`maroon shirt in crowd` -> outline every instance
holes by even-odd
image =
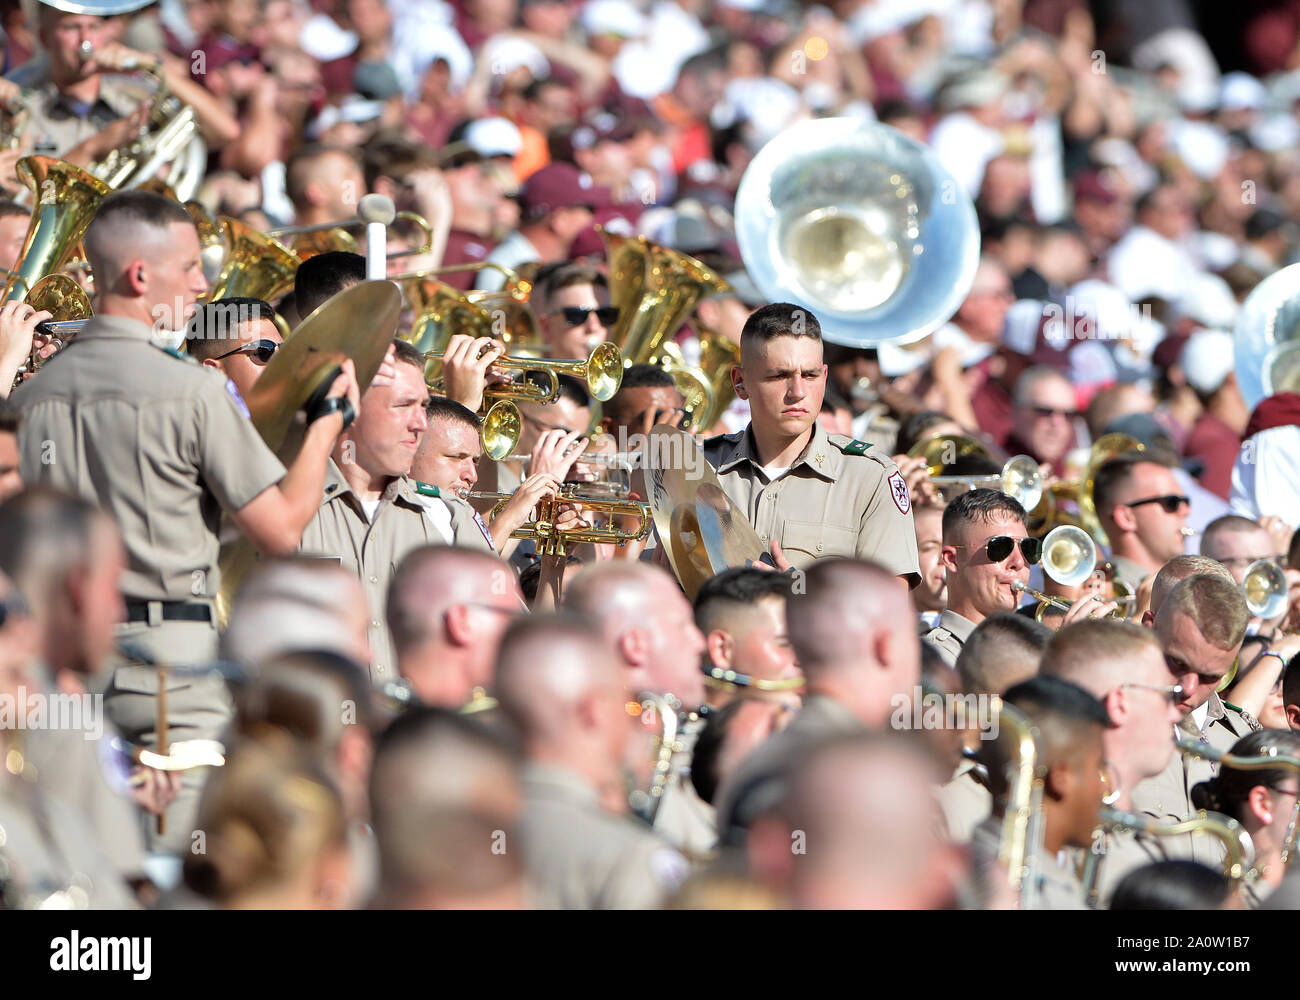
[[[1234,430],[1212,413],[1205,411],[1196,422],[1182,447],[1185,457],[1199,459],[1205,464],[1200,479],[1201,485],[1222,498],[1228,499],[1230,494],[1232,472],[1240,447],[1242,439]]]

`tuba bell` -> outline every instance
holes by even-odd
[[[1234,328],[1234,367],[1237,383],[1248,408],[1253,410],[1262,399],[1282,391],[1300,391],[1300,264],[1293,264],[1277,271],[1259,283],[1242,302]]]
[[[830,343],[863,348],[890,342],[910,344],[934,330],[957,310],[972,286],[979,258],[979,231],[974,205],[931,150],[889,126],[847,118],[830,118],[797,123],[770,140],[748,166],[738,188],[735,210],[736,232],[746,270],[769,301],[790,301],[811,310],[820,321],[824,338]]]
[[[246,296],[272,301],[292,288],[299,262],[295,254],[281,243],[237,219],[223,216],[220,220],[221,240],[229,249],[220,272],[201,301],[213,302],[223,298]]]

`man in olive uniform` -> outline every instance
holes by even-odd
[[[329,452],[356,404],[357,389],[351,361],[312,414],[300,454],[287,472],[228,394],[224,377],[155,345],[155,332],[180,330],[205,287],[197,232],[189,215],[174,201],[149,192],[128,191],[106,198],[84,240],[97,283],[97,313],[75,340],[12,397],[25,414],[19,439],[23,479],[30,485],[46,484],[105,508],[119,526],[129,561],[121,582],[127,614],[117,638],[140,649],[155,664],[166,667],[207,664],[217,653],[217,629],[213,601],[220,588],[218,522],[221,510],[263,555],[288,555],[295,550],[322,494]],[[175,676],[168,686],[169,734],[173,740],[217,738],[230,717],[229,700],[219,679]],[[105,699],[107,711],[128,740],[154,742],[158,668],[141,663],[120,665]],[[196,808],[198,783],[192,771],[171,811]],[[169,819],[169,831],[184,824]]]
[[[744,431],[707,440],[703,454],[717,472],[722,488],[752,524],[763,543],[780,549],[793,567],[805,570],[814,560],[838,556],[871,559],[903,578],[910,589],[921,579],[908,487],[892,460],[843,435],[828,435],[818,422],[826,381],[820,325],[811,312],[786,302],[764,306],[750,316],[741,335],[741,364],[731,370],[736,396],[750,402],[751,422]]]
[[[1022,596],[1013,584],[1028,584],[1030,566],[1039,560],[1041,541],[1028,537],[1026,512],[1017,501],[999,491],[981,488],[960,494],[943,511],[943,546],[939,559],[946,572],[949,599],[936,627],[925,633],[924,638],[939,651],[946,663],[955,667],[963,645],[977,625],[992,614],[1014,612]]]
[[[658,907],[688,873],[686,860],[641,823],[610,808],[625,787],[620,765],[634,720],[627,715],[623,672],[601,636],[583,625],[538,616],[517,624],[504,636],[497,665],[495,691],[504,712],[516,724],[527,763],[524,768],[525,811],[521,830],[526,867],[537,889],[539,907],[565,909],[642,909]]]
[[[133,140],[138,127],[131,117],[151,100],[151,87],[142,80],[117,73],[148,67],[157,69],[168,91],[194,110],[197,126],[210,146],[219,147],[239,137],[239,123],[216,98],[191,78],[189,61],[165,60],[131,50],[115,40],[117,32],[110,18],[86,12],[86,5],[68,0],[44,0],[37,6],[39,38],[45,55],[29,61],[11,75],[13,81],[25,89],[20,101],[29,118],[26,130],[36,151],[85,166]],[[82,43],[90,43],[88,57],[83,56]],[[135,8],[147,6],[150,0],[134,4]]]
[[[411,475],[419,484],[427,515],[434,522],[445,544],[465,546],[496,553],[492,536],[481,516],[462,495],[473,489],[477,479],[476,463],[482,454],[478,416],[458,402],[441,396],[430,396],[426,408],[428,425],[412,466]]]
[[[409,473],[427,424],[425,409],[428,396],[422,355],[407,343],[393,342],[394,377],[391,383],[372,385],[362,397],[357,420],[340,438],[333,452],[317,515],[304,530],[300,550],[303,554],[335,559],[361,579],[370,615],[371,681],[380,684],[397,679],[397,659],[383,616],[390,576],[404,557],[415,548],[444,541],[430,518],[425,515],[424,498]]]
[[[715,798],[719,835],[724,843],[737,843],[753,821],[778,800],[796,754],[821,738],[887,726],[901,706],[909,713],[920,684],[920,644],[908,595],[897,586],[893,570],[862,560],[835,559],[815,563],[807,572],[802,593],[792,593],[787,602],[788,633],[807,683],[802,707],[789,725],[752,752],[722,784]]]
[[[1176,707],[1181,714],[1176,736],[1221,751],[1226,751],[1251,730],[1238,711],[1225,705],[1215,690],[1236,661],[1250,616],[1242,590],[1229,580],[1212,574],[1196,574],[1177,583],[1155,612],[1154,630],[1162,645],[1167,666],[1182,690]],[[1186,820],[1195,814],[1190,792],[1195,785],[1216,775],[1218,765],[1175,752],[1160,775],[1143,780],[1133,790],[1133,810],[1164,819]],[[1222,854],[1212,837],[1167,838],[1166,849],[1171,857],[1183,857],[1216,866]]]

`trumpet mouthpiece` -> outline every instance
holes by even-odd
[[[1201,534],[1201,530],[1183,526],[1180,530],[1183,537],[1194,537]]]
[[[360,199],[357,211],[358,217],[366,223],[378,222],[388,226],[392,224],[396,216],[396,209],[393,200],[385,195],[375,194],[368,194]]]

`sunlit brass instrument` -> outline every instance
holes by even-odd
[[[1220,813],[1202,810],[1193,818],[1176,823],[1162,823],[1149,816],[1104,807],[1099,813],[1099,827],[1094,836],[1094,845],[1099,843],[1099,835],[1119,830],[1130,830],[1154,837],[1167,837],[1201,834],[1214,837],[1222,844],[1225,854],[1222,873],[1231,880],[1238,881],[1250,874],[1255,860],[1255,849],[1250,835],[1238,821]],[[1100,876],[1106,854],[1094,849],[1089,851],[1083,865],[1082,878],[1088,904],[1095,909],[1098,901]]]
[[[954,492],[983,488],[996,489],[1013,498],[1028,512],[1040,504],[1043,492],[1042,476],[1037,463],[1027,455],[1013,456],[1004,463],[1000,472],[971,471],[971,466],[996,468],[997,460],[989,446],[971,436],[952,434],[937,434],[919,440],[908,452],[909,457],[924,457],[931,481],[945,498]]]
[[[1005,866],[1012,890],[1017,893],[1021,910],[1034,909],[1039,892],[1037,871],[1045,833],[1042,801],[1046,770],[1041,761],[1038,748],[1039,731],[1022,712],[995,695],[991,706],[999,718],[999,741],[1006,741],[1009,751],[1006,767],[1007,794],[998,860]]]
[[[246,296],[272,301],[292,288],[300,261],[293,252],[273,238],[236,219],[222,216],[219,221],[222,242],[228,249],[223,266],[201,301],[212,302],[223,298]]]
[[[1243,578],[1241,586],[1246,598],[1247,606],[1252,616],[1268,621],[1278,618],[1286,611],[1289,603],[1289,584],[1281,567],[1273,560],[1263,559],[1250,564]]]
[[[15,150],[20,148],[22,141],[30,122],[30,112],[26,105],[22,103],[21,99],[16,98],[5,106],[4,111],[5,117],[3,125],[0,129],[0,148],[7,150]]]
[[[358,217],[338,221],[315,224],[274,228],[266,231],[266,235],[289,246],[301,261],[321,253],[335,251],[358,252],[358,241],[347,230],[354,228],[364,228],[366,220]],[[432,227],[425,217],[413,211],[403,210],[396,212],[396,219],[404,219],[411,222],[425,233],[425,241],[415,248],[387,253],[388,260],[428,253],[432,250],[433,234]],[[286,243],[285,237],[294,237]]]
[[[623,370],[621,354],[613,344],[605,343],[597,345],[588,359],[564,360],[501,357],[494,362],[494,366],[524,372],[541,372],[548,382],[544,386],[526,378],[484,387],[484,403],[495,399],[482,421],[481,436],[485,454],[495,461],[504,461],[518,445],[522,418],[515,401],[543,404],[553,401],[559,394],[559,375],[570,375],[584,381],[591,395],[600,400],[607,400],[616,393],[621,383]],[[427,381],[431,391],[442,392],[441,365],[444,353],[428,351],[425,355]]]
[[[1292,264],[1273,273],[1258,284],[1243,301],[1234,326],[1234,367],[1237,383],[1248,408],[1253,410],[1261,400],[1278,392],[1300,390],[1300,265]]]
[[[1046,575],[1063,586],[1077,586],[1089,579],[1096,570],[1097,558],[1094,542],[1082,529],[1073,525],[1063,524],[1055,528],[1044,538],[1041,564]],[[1041,623],[1048,607],[1068,612],[1075,602],[1044,594],[1016,581],[1013,588],[1034,597],[1040,602],[1034,618]],[[1122,619],[1127,616],[1123,604],[1106,617]]]
[[[673,755],[685,748],[678,739],[680,724],[680,703],[674,696],[667,694],[642,693],[637,700],[626,703],[628,714],[643,720],[647,719],[659,729],[655,737],[654,766],[647,789],[636,788],[629,795],[629,804],[634,812],[652,826],[670,778]]]
[[[587,483],[565,483],[555,495],[545,497],[537,503],[537,517],[514,531],[510,538],[534,540],[539,555],[560,556],[567,554],[567,546],[586,543],[622,545],[647,538],[653,525],[653,516],[649,504],[643,501],[595,497],[586,492]],[[555,523],[558,507],[563,505],[569,505],[611,517],[637,517],[639,522],[637,530],[630,532],[612,525],[569,528],[558,528]],[[507,493],[472,491],[465,498],[496,501],[487,519],[490,523],[514,495]]]
[[[1300,758],[1273,752],[1256,757],[1240,757],[1229,752],[1225,752],[1181,734],[1176,734],[1175,739],[1177,750],[1184,755],[1240,770],[1258,770],[1282,768],[1292,770],[1300,779]],[[1297,840],[1300,833],[1300,798],[1293,808],[1291,820],[1285,835],[1281,857],[1282,863],[1288,867],[1296,854]]]
[[[37,311],[49,311],[53,317],[37,325],[36,332],[47,337],[52,345],[60,349],[79,333],[93,313],[90,299],[74,279],[65,274],[57,273],[46,276],[35,283],[27,298],[27,303]],[[25,375],[37,373],[47,359],[41,357],[40,348],[34,345],[25,364],[20,367],[16,376],[15,385],[22,381]]]
[[[133,63],[122,68],[127,72],[138,71],[150,77],[156,87],[149,103],[149,123],[131,144],[115,149],[91,166],[90,173],[104,181],[114,190],[137,188],[157,176],[162,168],[170,164],[167,181],[179,201],[188,200],[195,195],[206,171],[207,151],[193,108],[180,102],[167,88],[160,63]],[[87,41],[83,41],[79,50],[83,63],[94,56],[93,46]]]
[[[537,320],[527,302],[533,286],[510,269],[486,261],[477,263],[419,270],[396,275],[391,279],[398,283],[414,315],[411,328],[398,337],[424,352],[444,351],[453,333],[500,339],[514,352],[536,351],[540,344],[540,331]],[[439,280],[436,276],[453,273],[476,272],[487,269],[496,270],[505,276],[505,285],[500,292],[469,291],[463,292]]]
[[[738,344],[719,332],[701,324],[697,321],[697,334],[700,350],[700,359],[698,369],[706,375],[710,383],[711,393],[707,400],[707,406],[698,413],[692,411],[692,424],[700,430],[706,432],[716,425],[736,397],[731,377],[732,368],[740,364],[740,348]],[[665,354],[669,345],[665,345]]]
[[[608,338],[622,349],[626,364],[647,363],[659,364],[673,377],[683,395],[684,405],[693,426],[699,427],[708,415],[721,412],[713,382],[706,370],[686,364],[678,348],[668,345],[703,297],[732,290],[729,284],[693,257],[655,244],[643,236],[627,237],[601,230],[610,263],[610,291],[612,304],[619,309],[619,317]]]
[[[1098,438],[1089,449],[1088,459],[1080,479],[1055,483],[1044,495],[1042,503],[1031,514],[1031,533],[1039,534],[1061,524],[1076,524],[1087,532],[1099,546],[1108,546],[1108,540],[1097,515],[1093,495],[1096,476],[1102,465],[1120,455],[1131,451],[1144,452],[1146,447],[1135,438],[1125,434],[1113,433]],[[1078,516],[1073,516],[1063,510],[1060,503],[1067,500],[1076,502],[1079,512]]]
[[[817,316],[827,342],[855,347],[872,347],[885,342],[908,343],[921,339],[953,315],[973,284],[979,257],[979,230],[974,205],[932,150],[891,127],[847,117],[802,121],[774,137],[751,161],[741,181],[735,203],[736,233],[747,272],[769,301],[798,303]]]

